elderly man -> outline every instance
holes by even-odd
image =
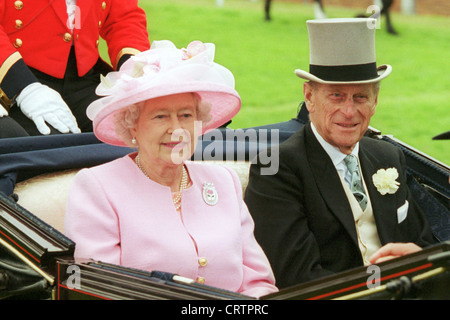
[[[246,190],[245,200],[255,221],[255,236],[265,251],[272,265],[278,285],[281,288],[318,278],[355,267],[376,263],[376,259],[401,255],[418,250],[435,242],[425,217],[412,198],[406,182],[404,156],[400,150],[388,143],[364,137],[377,104],[380,81],[391,73],[391,65],[376,66],[375,55],[375,31],[371,19],[324,19],[307,22],[310,39],[310,72],[296,70],[297,76],[310,81],[304,83],[303,90],[306,105],[310,115],[310,122],[279,146],[279,171],[273,175],[265,175],[261,170],[265,165],[257,160],[251,167],[249,184]]]

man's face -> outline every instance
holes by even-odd
[[[378,92],[373,84],[341,85],[334,85],[314,83],[304,83],[303,91],[307,108],[310,114],[310,118],[319,133],[328,143],[339,148],[341,152],[348,154],[352,151],[356,144],[362,137],[368,128],[371,118],[375,111],[378,96]]]

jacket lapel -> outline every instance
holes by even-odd
[[[395,233],[394,233],[397,225],[396,214],[396,204],[395,197],[391,195],[381,195],[373,184],[372,177],[378,170],[387,167],[380,162],[379,157],[373,156],[368,146],[361,145],[363,141],[360,145],[359,157],[361,165],[361,169],[371,201],[373,213],[381,243],[384,244],[390,241]]]
[[[63,24],[63,25],[67,27],[68,26],[67,23],[68,18],[67,11],[66,2],[64,1],[53,1],[52,4],[53,9]]]
[[[77,6],[81,9],[79,9],[81,17],[81,26],[83,26],[85,20],[88,15],[89,12],[94,4],[98,2],[99,1],[87,0],[77,0]]]
[[[321,197],[325,202],[330,210],[337,218],[351,237],[357,247],[358,245],[357,235],[352,211],[338,174],[330,158],[315,137],[309,124],[308,123],[305,133],[305,138],[307,151],[307,155],[316,184],[321,194]]]

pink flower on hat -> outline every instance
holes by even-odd
[[[197,40],[198,41],[193,41],[186,47],[188,48],[183,48],[182,50],[184,54],[183,56],[183,60],[191,59],[192,57],[196,56],[207,49],[206,45],[202,42]]]
[[[101,77],[101,82],[96,91],[99,96],[107,96],[120,91],[128,91],[132,90],[138,86],[141,78],[145,77],[149,81],[155,78],[157,74],[163,71],[175,70],[185,63],[197,63],[206,64],[213,63],[214,55],[214,50],[212,46],[208,46],[200,41],[193,41],[185,48],[178,50],[172,42],[165,40],[160,41],[155,41],[152,45],[151,49],[131,57],[123,64],[119,71],[110,73],[105,77]]]

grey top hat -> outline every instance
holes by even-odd
[[[310,43],[310,61],[309,72],[299,69],[295,69],[295,74],[304,79],[320,83],[335,84],[360,84],[377,82],[385,78],[391,73],[392,69],[391,65],[386,65],[376,66],[375,49],[375,25],[376,20],[371,18],[339,18],[337,19],[326,19],[308,20],[307,25]]]

